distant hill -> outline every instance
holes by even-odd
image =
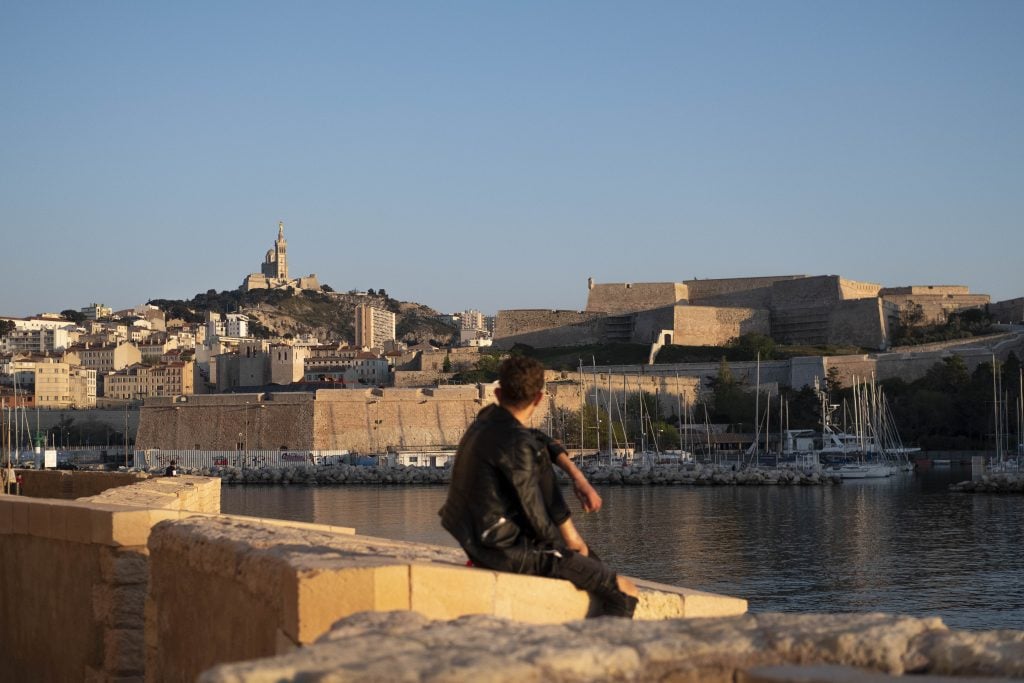
[[[354,313],[357,305],[364,303],[396,313],[396,336],[402,341],[448,343],[458,331],[455,327],[438,319],[438,312],[425,305],[392,299],[384,290],[376,291],[339,293],[326,286],[321,291],[255,290],[245,292],[238,290],[217,291],[213,290],[198,294],[190,300],[154,299],[148,302],[164,311],[168,319],[177,318],[190,322],[203,322],[208,311],[223,313],[243,312],[250,317],[250,333],[256,338],[283,337],[312,334],[322,341],[354,341]]]

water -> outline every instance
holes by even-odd
[[[601,513],[574,516],[583,535],[613,567],[628,575],[746,598],[752,611],[815,612],[885,612],[942,617],[949,627],[976,629],[1009,628],[1024,630],[1024,498],[1017,496],[951,494],[945,486],[970,474],[956,469],[880,480],[850,480],[837,487],[610,487],[599,489],[605,502]],[[367,535],[447,545],[455,544],[439,525],[436,512],[445,498],[445,487],[249,487],[225,487],[222,492],[223,512],[350,526]]]

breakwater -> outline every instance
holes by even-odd
[[[670,486],[679,485],[712,486],[829,486],[842,482],[838,476],[818,471],[807,471],[789,468],[747,468],[735,469],[713,465],[653,465],[629,467],[605,467],[588,465],[581,468],[593,484],[632,486]],[[295,485],[318,486],[353,485],[441,485],[449,483],[451,470],[447,468],[404,466],[364,466],[337,464],[324,466],[292,466],[269,468],[248,468],[226,467],[195,470],[191,474],[220,477],[224,484],[237,485]]]
[[[996,473],[982,476],[979,480],[968,480],[951,484],[949,488],[951,491],[965,493],[1024,493],[1024,473]]]

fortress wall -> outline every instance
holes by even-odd
[[[999,323],[1019,323],[1024,322],[1024,297],[997,302],[989,305],[989,311]]]
[[[268,394],[267,400],[249,400],[263,395],[212,395],[201,397],[217,401],[192,401],[170,405],[147,404],[142,408],[137,443],[138,449],[201,450],[234,451],[240,441],[253,450],[286,448],[288,449],[312,449],[313,395],[306,393]]]
[[[950,285],[943,286],[916,286],[890,287],[882,288],[878,295],[880,296],[897,295],[916,296],[925,295],[969,295],[969,290],[968,286]]]
[[[889,323],[884,302],[877,298],[841,301],[833,310],[830,321],[828,343],[839,344],[849,344],[872,349],[886,349],[889,343]]]
[[[585,374],[581,383],[579,376],[552,379],[546,386],[551,410],[579,411],[583,399],[589,405],[594,405],[596,390],[601,410],[607,410],[609,391],[612,396],[613,405],[622,405],[624,396],[628,397],[642,391],[657,397],[662,417],[679,413],[680,403],[684,406],[697,402],[701,386],[701,379],[693,376],[654,375],[635,373],[601,373],[595,374]],[[566,443],[578,443],[579,434],[565,436]],[[556,427],[540,422],[545,429],[557,434]]]
[[[842,299],[839,277],[834,275],[804,277],[799,280],[781,281],[774,284],[771,291],[771,308],[774,313],[789,308],[815,308],[834,305]]]
[[[543,331],[588,322],[600,317],[599,313],[580,311],[533,309],[499,310],[496,317],[494,336],[495,340],[522,335],[530,332]]]
[[[685,305],[675,306],[674,344],[692,346],[716,346],[725,344],[731,339],[747,333],[769,334],[771,329],[769,312],[763,309],[727,308]]]
[[[580,322],[569,322],[551,327],[501,336],[495,336],[493,346],[500,349],[511,349],[517,342],[540,348],[563,346],[573,346],[600,343],[605,342],[605,318],[599,314],[578,314],[588,316]]]
[[[661,283],[615,283],[593,284],[589,291],[586,312],[605,313],[615,315],[671,306],[677,302],[688,299],[687,286],[680,283],[665,282]]]
[[[805,344],[822,345],[828,343],[829,336],[830,322],[833,310],[832,306],[815,306],[800,308],[786,308],[773,311],[771,317],[771,336],[775,341],[786,344]]]
[[[423,389],[414,397],[385,390],[380,394],[364,394],[360,391],[330,390],[330,393],[350,393],[349,397],[332,396],[322,400],[319,392],[314,411],[313,448],[320,450],[347,450],[368,453],[382,452],[389,448],[432,448],[456,445],[471,422],[482,407],[493,400],[493,393],[474,386],[455,386]],[[547,414],[543,403],[534,420],[543,420]]]
[[[882,287],[878,284],[851,280],[840,277],[839,282],[841,298],[845,300],[869,298],[877,298]]]
[[[933,294],[883,294],[883,300],[897,307],[901,310],[909,310],[915,306],[920,306],[923,314],[923,323],[943,323],[947,320],[948,314],[956,311],[975,308],[983,308],[990,303],[989,295]]]
[[[738,305],[756,308],[768,308],[767,296],[775,283],[803,279],[805,275],[786,275],[761,277],[688,280],[683,283],[688,287],[690,303],[705,305]],[[745,298],[745,293],[754,298]]]
[[[676,305],[637,313],[634,317],[631,341],[638,343],[654,343],[663,330],[674,331],[675,321],[675,313]]]

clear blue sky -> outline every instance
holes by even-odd
[[[998,300],[1024,294],[1024,2],[945,1],[825,2],[587,2],[5,2],[0,7],[0,208],[2,215],[0,313],[21,315],[104,302],[118,309],[154,298],[187,298],[202,290],[234,288],[259,265],[284,220],[292,275],[314,273],[337,290],[376,288],[441,309],[583,308],[588,275],[600,282],[634,282],[776,274],[832,274],[885,284],[965,284]]]

